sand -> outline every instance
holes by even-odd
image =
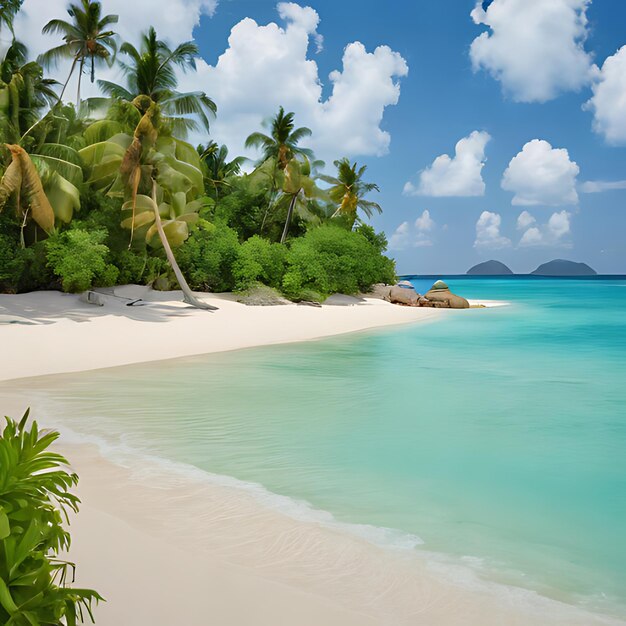
[[[96,446],[64,439],[59,445],[81,477],[78,493],[84,502],[79,516],[72,520],[73,545],[69,556],[78,563],[77,585],[94,587],[108,600],[95,611],[98,626],[157,626],[218,624],[222,626],[320,626],[418,625],[431,626],[535,626],[563,624],[582,626],[622,623],[594,616],[528,592],[480,581],[467,570],[451,567],[425,555],[383,548],[334,524],[327,517],[271,505],[243,487],[135,455],[105,457]],[[109,299],[103,308],[83,303],[76,297],[49,292],[0,298],[0,343],[3,357],[0,363],[0,380],[84,370],[254,346],[306,340],[397,324],[430,320],[466,312],[403,308],[368,299],[357,305],[315,308],[303,306],[246,307],[223,296],[206,297],[220,309],[211,313],[188,308],[167,295],[144,307],[127,307],[124,300]],[[0,412],[17,416],[29,398],[11,396],[9,382],[0,398]]]

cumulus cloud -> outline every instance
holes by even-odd
[[[526,229],[521,238],[519,244],[520,247],[544,246],[561,247],[571,247],[571,243],[565,240],[566,235],[570,234],[571,230],[571,213],[563,209],[562,211],[553,213],[546,224],[540,225],[537,224],[535,218],[526,211],[522,212],[518,218],[518,229],[521,224],[527,224]]]
[[[401,250],[410,247],[431,247],[434,243],[430,236],[436,225],[428,210],[424,210],[420,216],[415,221],[412,227],[408,221],[401,223],[391,236],[389,243],[390,249]]]
[[[420,172],[417,187],[410,182],[405,183],[404,195],[422,195],[440,197],[463,196],[482,196],[485,192],[485,186],[481,173],[485,163],[485,146],[491,138],[487,132],[481,131],[474,131],[467,137],[463,138],[456,144],[454,157],[444,154],[437,157],[431,166]]]
[[[513,205],[531,206],[536,205],[572,205],[578,203],[578,195],[576,189],[576,180],[579,173],[579,166],[570,159],[567,149],[555,149],[547,141],[535,139],[524,145],[523,149],[511,161],[503,176],[501,185],[503,189],[514,193]]]
[[[434,228],[435,224],[434,220],[432,219],[428,210],[424,210],[420,217],[417,218],[415,222],[415,226],[418,231],[425,232],[429,232]]]
[[[278,13],[285,23],[283,27],[273,22],[263,26],[247,17],[232,28],[227,47],[213,66],[205,62],[199,63],[197,76],[186,75],[182,83],[189,89],[200,87],[213,97],[218,106],[218,117],[213,126],[212,134],[221,142],[228,143],[233,153],[242,151],[246,136],[260,127],[262,120],[274,114],[281,105],[296,114],[296,124],[310,127],[314,131],[310,144],[322,158],[329,159],[342,155],[381,155],[389,152],[390,134],[380,128],[385,108],[398,102],[400,94],[399,78],[407,75],[408,67],[401,55],[386,46],[380,46],[370,53],[361,42],[349,43],[344,50],[341,69],[330,72],[331,93],[327,99],[323,99],[317,63],[308,56],[310,41],[319,42],[317,30],[320,18],[314,9],[291,3],[279,3]]]
[[[607,191],[626,189],[626,180],[612,181],[603,181],[586,181],[580,185],[579,190],[583,193],[601,193]]]
[[[615,145],[626,145],[626,44],[614,54],[606,59],[599,74],[598,79],[592,86],[593,96],[586,104],[586,108],[593,111],[594,117],[593,127],[595,131],[603,136],[608,143]]]
[[[473,247],[487,249],[501,249],[511,246],[511,241],[500,233],[501,224],[501,215],[493,212],[483,211],[480,216],[476,224],[476,238]]]
[[[491,32],[484,32],[471,43],[470,55],[474,70],[484,69],[502,84],[504,92],[519,102],[542,102],[550,100],[567,91],[576,91],[589,83],[597,69],[592,63],[591,57],[583,48],[588,33],[586,11],[592,0],[494,0],[484,8],[480,0],[471,14],[474,23],[488,26]]]
[[[517,230],[524,230],[528,228],[536,222],[535,218],[527,211],[525,210],[521,212],[517,219]]]
[[[389,250],[403,250],[409,245],[410,235],[410,226],[408,220],[400,224],[396,229],[389,239]]]

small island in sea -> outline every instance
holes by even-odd
[[[541,265],[530,274],[540,276],[593,276],[598,275],[596,271],[585,263],[577,262],[561,259],[556,259]]]
[[[490,260],[478,264],[474,266],[467,271],[467,275],[486,276],[490,276],[513,275],[512,271],[508,266],[501,262],[496,260]]]

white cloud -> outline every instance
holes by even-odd
[[[554,238],[559,239],[565,235],[570,233],[570,223],[571,213],[564,210],[553,213],[549,219],[548,224],[548,230],[550,234],[554,236]]]
[[[592,63],[591,57],[583,48],[588,33],[586,11],[591,0],[494,0],[485,12],[479,1],[470,15],[475,23],[487,25],[491,30],[480,35],[471,43],[470,54],[474,70],[484,69],[502,84],[503,90],[518,102],[542,102],[553,99],[563,92],[576,91],[589,83],[597,69]]]
[[[435,224],[434,220],[431,218],[429,210],[424,210],[420,217],[417,218],[415,222],[415,226],[418,231],[427,232],[431,231],[434,228]]]
[[[599,74],[598,79],[592,86],[594,96],[586,103],[586,108],[594,112],[594,130],[603,136],[608,143],[616,145],[626,145],[626,46],[622,46],[615,54],[606,59]]]
[[[578,165],[570,160],[568,151],[564,149],[554,149],[547,141],[535,139],[524,145],[523,150],[513,158],[503,176],[501,184],[502,188],[515,194],[512,201],[513,205],[531,206],[536,205],[572,205],[578,203],[578,195],[576,191],[576,181],[579,171]]]
[[[525,210],[521,212],[517,219],[517,230],[524,230],[528,228],[536,222],[535,218],[527,211]]]
[[[626,189],[626,180],[620,180],[618,181],[586,181],[580,185],[579,190],[583,193],[599,193],[607,191]]]
[[[341,70],[331,71],[329,78],[332,88],[330,96],[324,101],[316,62],[307,57],[310,40],[319,41],[317,30],[319,16],[313,9],[292,3],[280,3],[277,9],[286,26],[270,23],[262,26],[248,17],[232,27],[227,47],[214,66],[201,62],[196,76],[185,76],[182,83],[188,90],[201,88],[214,98],[218,106],[218,117],[212,128],[212,133],[217,140],[228,144],[233,154],[242,152],[246,136],[260,127],[263,119],[275,114],[279,106],[296,113],[296,124],[310,127],[314,133],[309,143],[321,157],[327,160],[346,155],[383,155],[389,150],[390,135],[380,127],[385,108],[398,102],[400,91],[398,78],[408,75],[408,66],[401,56],[386,46],[380,46],[370,53],[361,42],[350,43],[344,50]]]
[[[521,239],[519,244],[521,247],[525,247],[539,245],[543,244],[543,238],[540,229],[537,227],[532,227],[525,231]]]
[[[439,197],[462,196],[482,196],[485,192],[485,185],[481,175],[485,162],[485,146],[491,138],[487,132],[481,131],[473,131],[469,136],[462,139],[456,144],[454,157],[444,154],[437,157],[431,166],[420,172],[417,187],[410,182],[406,183],[403,191],[405,195],[423,195]]]
[[[476,224],[476,239],[473,246],[477,248],[500,249],[511,246],[511,240],[503,236],[500,231],[501,223],[501,218],[500,214],[487,211],[483,211],[480,216]]]
[[[435,245],[430,235],[436,225],[428,210],[424,210],[414,223],[412,227],[408,221],[401,223],[392,235],[389,241],[389,245],[390,249],[401,250],[410,247],[429,247]]]
[[[518,228],[522,222],[531,227],[526,229],[521,238],[518,247],[546,246],[559,247],[571,247],[571,243],[563,240],[571,231],[571,213],[563,209],[562,211],[553,213],[546,224],[541,225],[537,225],[535,218],[526,211],[522,212],[518,218]]]
[[[399,225],[389,239],[389,250],[401,250],[406,248],[409,242],[410,236],[410,226],[408,220]]]

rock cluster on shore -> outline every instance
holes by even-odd
[[[402,281],[393,286],[383,285],[375,285],[372,291],[372,295],[386,300],[394,304],[416,307],[444,308],[461,309],[469,308],[469,303],[466,299],[451,292],[447,284],[440,280],[435,282],[426,294],[422,295],[418,293],[410,282],[406,281]]]

